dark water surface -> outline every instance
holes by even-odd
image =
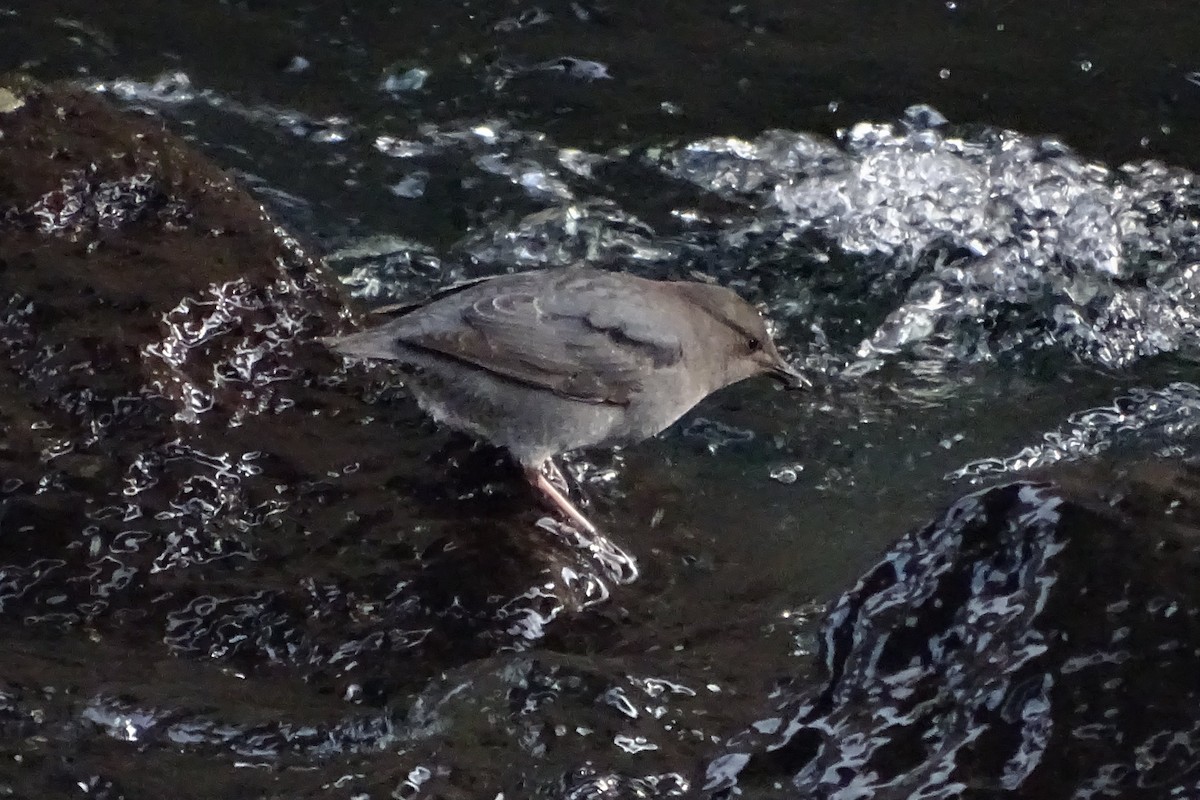
[[[62,83],[50,91],[9,77],[0,95],[0,797],[614,798],[741,794],[752,797],[1200,797],[1196,430],[1200,263],[1200,18],[1187,4],[797,3],[162,3],[0,4],[0,68]],[[421,416],[394,373],[336,362],[311,339],[357,324],[350,310],[416,297],[465,277],[584,261],[656,277],[711,276],[769,308],[786,351],[819,385],[801,396],[752,381],[712,397],[659,439],[625,451],[573,454],[566,465],[604,535],[590,540],[543,519],[503,456],[440,430]]]

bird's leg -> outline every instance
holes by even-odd
[[[565,476],[553,458],[546,460],[542,465],[541,470],[547,477],[564,495],[569,494],[570,486]]]
[[[536,489],[559,511],[568,519],[590,534],[597,534],[597,529],[546,476],[540,467],[524,467],[527,480]]]

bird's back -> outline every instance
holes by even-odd
[[[382,326],[332,341],[334,348],[346,355],[404,361],[441,359],[580,402],[628,406],[652,373],[673,368],[681,362],[683,333],[664,312],[659,283],[630,276],[589,269],[559,269],[499,276],[448,290]]]

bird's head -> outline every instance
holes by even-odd
[[[704,328],[709,334],[705,343],[705,357],[715,359],[721,378],[718,386],[724,386],[764,373],[777,380],[787,388],[811,388],[811,382],[785,360],[778,350],[770,332],[766,320],[756,307],[731,290],[720,286],[691,282],[682,282],[677,284],[689,300],[704,311],[710,319]]]

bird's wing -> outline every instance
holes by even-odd
[[[640,388],[648,372],[678,363],[683,353],[677,332],[657,322],[662,313],[651,296],[598,273],[574,276],[568,274],[546,286],[546,282],[492,281],[479,291],[466,290],[418,309],[396,322],[396,340],[406,346],[455,360],[519,383],[551,391],[581,402],[625,405]]]

